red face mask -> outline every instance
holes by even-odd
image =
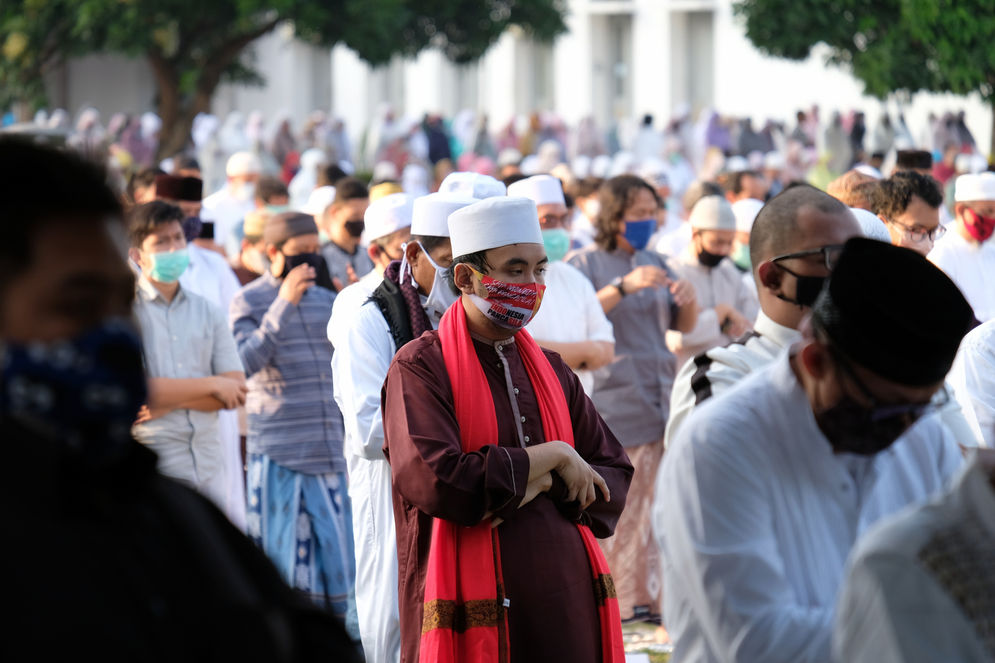
[[[479,310],[493,322],[503,328],[516,331],[521,329],[529,323],[539,309],[546,286],[538,283],[509,283],[497,280],[483,274],[470,267],[489,294],[485,299],[471,293],[470,298]]]
[[[995,231],[995,218],[980,215],[968,207],[965,211],[965,227],[972,238],[979,242],[983,242],[989,239]]]

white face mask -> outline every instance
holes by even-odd
[[[446,278],[448,270],[436,264],[422,245],[417,242],[424,256],[435,269],[435,273],[431,290],[423,305],[430,319],[436,324],[445,312],[460,297],[450,287]],[[415,281],[406,257],[406,246],[405,244],[400,272],[402,281],[405,277],[405,274],[409,275],[413,286],[419,287]]]

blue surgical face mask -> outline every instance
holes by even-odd
[[[99,465],[118,456],[131,439],[130,429],[146,399],[146,383],[143,367],[141,342],[134,326],[126,321],[114,318],[74,338],[50,343],[0,344],[0,419],[13,420],[28,430],[56,441],[65,447],[67,455],[92,465]]]
[[[172,283],[177,281],[189,265],[189,256],[187,248],[172,251],[149,254],[149,259],[152,264],[148,272],[148,278],[161,283]]]
[[[562,260],[569,251],[570,247],[570,235],[568,231],[562,228],[542,229],[543,242],[547,257],[551,263]]]
[[[656,229],[657,221],[654,217],[649,219],[634,221],[626,221],[625,226],[624,237],[633,248],[637,250],[642,250],[646,248],[650,238]]]

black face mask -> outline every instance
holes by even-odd
[[[365,220],[350,220],[345,222],[344,226],[346,230],[351,237],[358,238],[360,237],[365,229]]]
[[[844,396],[837,404],[815,416],[816,422],[835,450],[862,455],[874,455],[887,448],[913,424],[918,417],[913,415],[905,414],[883,418],[876,418],[873,411],[859,404],[848,396]]]
[[[779,264],[773,263],[781,270],[795,277],[796,281],[796,294],[795,299],[791,299],[781,294],[775,295],[780,299],[804,308],[812,308],[821,292],[828,277],[814,276],[802,276]]]
[[[314,268],[316,273],[315,284],[335,292],[335,288],[328,270],[326,261],[319,253],[303,253],[294,255],[284,255],[285,263],[280,278],[285,278],[290,271],[301,264],[306,264]]]
[[[712,268],[716,267],[726,256],[712,253],[702,248],[698,252],[697,256],[700,264],[707,267]]]

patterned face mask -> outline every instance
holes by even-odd
[[[538,283],[509,283],[497,280],[483,274],[471,267],[471,269],[488,293],[486,298],[473,294],[469,295],[472,302],[487,318],[502,328],[517,332],[530,322],[539,309],[546,286]]]

